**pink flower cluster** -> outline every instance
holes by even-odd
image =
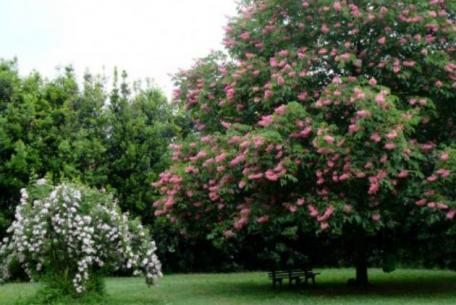
[[[333,205],[330,204],[321,215],[318,210],[313,204],[309,204],[308,207],[309,213],[311,217],[316,218],[316,220],[320,223],[320,227],[323,231],[324,230],[328,229],[329,227],[328,221],[333,214],[334,213],[334,209]]]

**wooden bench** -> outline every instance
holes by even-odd
[[[282,285],[284,279],[288,279],[290,287],[294,284],[298,286],[302,283],[308,284],[310,278],[313,287],[315,287],[315,280],[316,276],[320,274],[311,270],[303,269],[291,269],[289,270],[274,270],[268,273],[268,276],[272,281],[273,288],[276,288],[277,284]]]

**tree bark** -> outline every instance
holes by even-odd
[[[364,287],[369,286],[368,277],[368,260],[367,253],[368,251],[366,234],[361,227],[357,233],[355,244],[355,257],[356,273],[356,277],[355,281],[357,286]]]

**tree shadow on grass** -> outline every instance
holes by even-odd
[[[415,297],[420,298],[438,298],[439,296],[456,299],[456,273],[451,273],[441,276],[421,276],[402,278],[391,277],[385,276],[379,279],[373,279],[370,286],[366,288],[351,287],[344,281],[339,279],[319,281],[315,287],[310,286],[298,287],[290,287],[287,285],[273,289],[271,283],[266,281],[262,282],[257,282],[253,281],[249,282],[219,281],[217,285],[213,285],[205,292],[222,297],[227,297],[230,295],[241,295],[246,298],[262,296],[267,297],[291,297],[295,298],[300,296],[317,297],[352,297],[387,298]]]

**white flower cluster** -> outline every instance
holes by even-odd
[[[151,241],[148,231],[143,228],[139,221],[129,220],[127,215],[121,213],[117,204],[110,195],[72,184],[64,184],[54,187],[47,185],[45,181],[41,180],[33,187],[33,194],[29,194],[24,188],[21,192],[21,200],[16,209],[15,220],[8,230],[11,238],[5,238],[0,245],[0,283],[10,276],[9,267],[13,260],[19,261],[24,267],[28,275],[32,278],[46,272],[71,276],[74,289],[79,294],[85,291],[87,283],[93,272],[107,272],[120,269],[126,269],[133,270],[135,274],[144,274],[147,283],[152,285],[157,278],[162,276],[160,262],[155,254],[156,248],[155,242]]]

